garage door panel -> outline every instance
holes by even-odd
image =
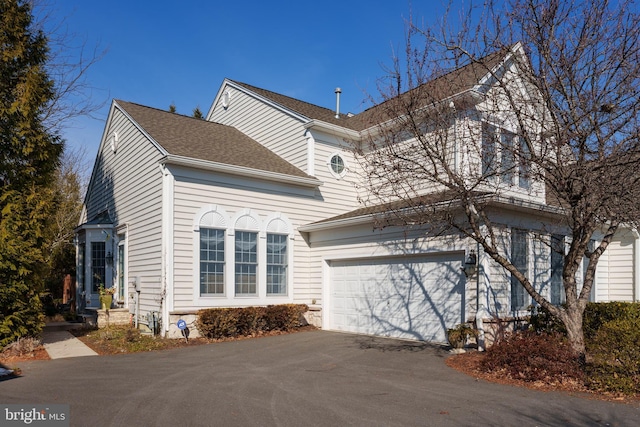
[[[464,282],[461,274],[462,254],[444,254],[446,255],[426,256],[409,259],[375,259],[340,261],[331,263],[331,297],[330,312],[332,329],[361,333],[442,342],[446,342],[446,329],[462,322]]]

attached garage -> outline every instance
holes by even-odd
[[[329,329],[366,334],[446,343],[446,330],[464,321],[464,301],[465,277],[461,270],[465,254],[459,252],[409,257],[396,257],[335,260],[329,262],[330,276]]]

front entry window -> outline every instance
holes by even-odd
[[[92,293],[98,293],[100,285],[105,286],[106,266],[106,246],[105,242],[91,242],[91,272],[92,276],[91,280],[92,286]]]

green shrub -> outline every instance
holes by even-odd
[[[579,360],[573,352],[566,339],[560,333],[537,333],[531,330],[514,333],[499,341],[487,349],[481,368],[486,371],[503,371],[511,378],[530,382],[537,381],[543,381],[551,379],[561,382],[567,380],[574,381],[583,379],[583,373]]]
[[[529,308],[530,314],[531,312],[529,321],[531,329],[539,333],[559,333],[566,336],[566,329],[563,323],[557,318],[549,313],[547,310],[540,306],[530,306]]]
[[[196,326],[201,335],[217,339],[226,337],[245,336],[254,335],[268,331],[288,331],[297,327],[301,326],[303,318],[302,314],[308,310],[308,306],[301,304],[284,304],[263,307],[226,308],[206,309],[198,311],[198,318],[196,322]]]
[[[597,330],[592,338],[587,341],[587,351],[591,359],[586,367],[587,373],[587,383],[590,388],[595,390],[613,392],[620,392],[628,394],[640,393],[640,317],[629,316],[631,317],[615,319],[602,324]]]
[[[585,309],[583,321],[583,329],[586,343],[597,334],[599,330],[604,324],[614,320],[625,319],[640,319],[640,303],[618,302],[608,302],[604,303],[588,303]]]

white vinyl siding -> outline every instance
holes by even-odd
[[[223,91],[229,90],[231,94],[231,101],[227,109],[223,108],[221,101],[216,105],[210,121],[232,126],[269,149],[295,166],[303,170],[307,170],[307,148],[304,136],[304,129],[300,120],[289,115],[258,99],[232,87],[228,86]]]
[[[634,286],[637,286],[635,282],[634,256],[635,238],[629,230],[621,230],[617,234],[601,258],[597,267],[597,272],[596,301],[600,302],[613,301],[625,301],[630,302],[634,300]]]
[[[159,311],[161,298],[162,244],[162,175],[158,165],[162,154],[131,122],[119,109],[114,107],[109,125],[105,132],[105,140],[98,152],[88,191],[89,196],[86,201],[87,219],[91,219],[101,212],[107,209],[115,226],[128,223],[127,248],[128,278],[136,277],[141,285],[140,310],[143,317],[148,311]],[[119,146],[114,154],[108,143],[108,137],[114,132],[118,132]],[[107,245],[113,245],[114,239],[109,239]],[[113,253],[118,248],[106,248]],[[129,292],[125,292],[125,297],[129,298]],[[130,308],[133,301],[128,301]]]

